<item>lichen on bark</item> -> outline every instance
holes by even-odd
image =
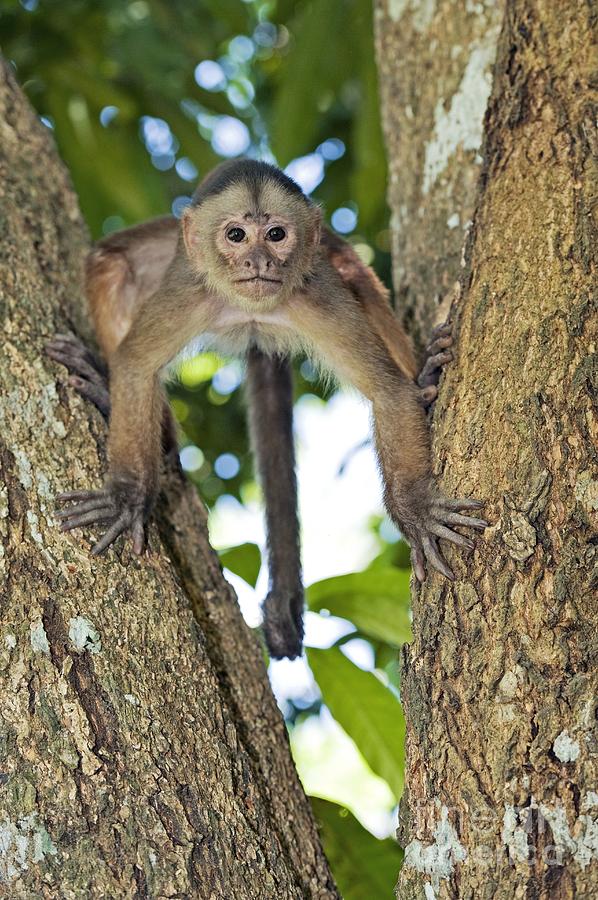
[[[44,342],[57,330],[89,334],[79,276],[88,241],[74,195],[49,135],[23,98],[7,65],[0,64],[0,301],[4,337],[0,351],[0,887],[0,896],[29,898],[130,897],[266,898],[337,897],[309,808],[292,764],[285,727],[270,690],[259,644],[243,622],[235,598],[207,541],[205,512],[192,488],[175,472],[167,473],[147,556],[137,560],[127,547],[93,560],[86,537],[60,534],[53,513],[56,491],[100,483],[105,466],[105,427],[100,417],[67,387],[66,373],[44,356]]]
[[[464,235],[471,224],[480,169],[484,116],[492,83],[492,73],[503,5],[502,0],[469,3],[462,0],[378,0],[374,6],[383,121],[388,153],[394,283],[398,315],[404,320],[418,345],[425,344],[432,322],[444,315],[458,282]]]

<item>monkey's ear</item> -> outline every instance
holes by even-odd
[[[192,208],[186,208],[183,213],[181,223],[184,242],[187,254],[189,258],[197,259],[200,254],[200,237],[198,231],[198,224],[194,215]]]

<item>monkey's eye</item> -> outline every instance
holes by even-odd
[[[266,235],[267,239],[274,242],[278,242],[283,240],[286,236],[286,232],[284,228],[280,227],[274,227],[268,230]]]
[[[238,243],[243,241],[246,235],[246,233],[242,228],[238,227],[233,227],[228,230],[226,235],[228,240],[232,242]]]

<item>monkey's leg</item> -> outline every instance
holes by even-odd
[[[269,357],[255,348],[250,348],[247,359],[247,388],[250,416],[250,429],[257,470],[265,498],[270,586],[263,605],[264,617],[263,628],[269,652],[273,658],[295,658],[302,653],[304,596],[301,573],[297,497],[292,420],[292,374],[289,358]]]
[[[85,285],[87,299],[101,351],[106,358],[111,355],[130,329],[135,310],[148,294],[156,290],[163,278],[175,248],[178,227],[173,217],[164,217],[153,221],[108,235],[92,248],[86,260]],[[46,351],[51,358],[65,366],[71,375],[69,382],[81,395],[92,402],[107,421],[110,414],[110,400],[108,366],[73,335],[56,334],[47,344]]]
[[[324,290],[314,281],[313,294],[304,297],[302,305],[289,305],[289,315],[299,333],[310,340],[316,355],[330,366],[342,382],[352,383],[372,404],[377,452],[383,476],[385,504],[390,516],[398,525],[411,546],[414,572],[419,580],[424,580],[426,561],[450,579],[455,578],[438,547],[439,538],[469,549],[474,546],[470,539],[455,530],[456,525],[481,530],[488,526],[484,520],[460,513],[479,509],[484,505],[477,500],[445,498],[437,489],[432,471],[429,431],[419,386],[399,367],[394,350],[380,333],[357,296],[347,291]]]
[[[72,335],[57,334],[46,344],[46,352],[49,357],[65,366],[70,373],[69,384],[83,397],[93,403],[107,422],[109,422],[111,406],[109,384],[109,371],[107,365],[98,357],[79,339]],[[169,406],[165,403],[163,412],[162,445],[168,462],[178,464],[178,444],[175,420]]]
[[[144,545],[145,525],[157,496],[162,449],[161,444],[164,402],[159,376],[165,365],[196,335],[206,330],[211,320],[211,309],[178,273],[172,273],[158,292],[150,297],[140,308],[127,335],[110,358],[111,409],[108,447],[110,470],[104,487],[99,490],[69,492],[57,496],[57,502],[71,504],[61,511],[62,531],[105,522],[108,530],[92,550],[93,555],[102,554],[122,533],[131,532],[134,552],[141,553]]]

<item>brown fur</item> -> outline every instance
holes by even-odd
[[[391,309],[388,291],[372,269],[364,264],[351,245],[327,229],[323,229],[321,242],[329,261],[339,274],[343,283],[363,306],[372,327],[383,339],[396,364],[407,378],[415,379],[417,372],[417,363],[411,342],[401,327]]]
[[[129,331],[136,309],[158,289],[175,254],[179,236],[179,223],[174,217],[166,216],[109,235],[98,242],[89,254],[86,263],[86,293],[99,344],[105,355],[109,357]]]

